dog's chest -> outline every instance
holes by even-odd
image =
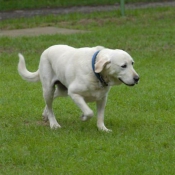
[[[105,88],[100,88],[102,89],[91,91],[87,91],[82,94],[82,95],[84,98],[86,102],[91,102],[100,100],[106,96],[109,90]]]

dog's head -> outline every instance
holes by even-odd
[[[114,85],[118,84],[123,83],[129,86],[132,86],[138,83],[139,81],[139,76],[136,72],[133,67],[134,62],[131,56],[126,52],[122,50],[116,50],[105,49],[101,50],[97,58],[97,61],[95,65],[95,71],[96,73],[100,73],[109,80],[109,85]]]

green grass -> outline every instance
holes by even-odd
[[[90,33],[67,35],[53,35],[49,36],[45,35],[36,37],[19,37],[15,38],[3,37],[0,38],[0,132],[0,174],[7,175],[11,174],[14,175],[52,174],[54,175],[61,174],[65,175],[69,174],[82,175],[100,174],[119,175],[175,175],[175,169],[174,163],[175,157],[175,108],[174,97],[175,93],[174,82],[174,64],[175,60],[174,53],[175,47],[174,8],[164,8],[135,10],[128,10],[126,18],[121,17],[119,13],[113,12],[84,14],[76,14],[60,16],[38,17],[27,19],[24,24],[25,19],[7,20],[1,23],[2,28],[21,28],[48,25],[62,27],[91,30]],[[43,50],[53,44],[66,44],[78,47],[101,45],[111,48],[117,48],[124,49],[132,55],[135,61],[135,68],[141,77],[139,85],[131,88],[124,85],[112,88],[109,94],[108,102],[106,107],[105,118],[106,126],[114,132],[108,133],[99,132],[96,128],[96,117],[86,123],[82,123],[79,119],[81,113],[77,106],[68,98],[63,98],[55,100],[54,105],[54,110],[58,120],[62,128],[56,131],[50,130],[49,126],[42,121],[41,115],[44,105],[40,83],[33,84],[23,81],[17,73],[18,51],[25,55],[28,69],[34,71],[38,68],[39,58]],[[95,110],[95,104],[90,104],[91,108]]]
[[[86,0],[82,1],[78,0],[53,0],[55,1],[41,0],[36,2],[35,0],[30,0],[30,4],[28,0],[22,0],[24,1],[16,0],[17,1],[11,0],[0,0],[0,11],[12,10],[21,9],[27,9],[44,8],[48,8],[63,7],[80,6],[88,6],[105,5],[113,5],[117,3],[120,3],[120,0],[107,0],[109,1],[103,0]],[[148,0],[125,0],[126,3],[144,2],[148,2]],[[149,0],[149,2],[154,2],[159,1],[161,0]]]

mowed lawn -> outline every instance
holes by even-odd
[[[61,35],[44,35],[36,37],[18,37],[14,38],[6,37],[0,37],[0,174],[5,175],[44,175],[73,175],[90,175],[94,174],[111,175],[175,175],[175,169],[174,163],[175,157],[175,90],[174,86],[175,72],[175,15],[173,7],[134,10],[127,10],[127,17],[121,17],[119,11],[85,14],[71,14],[55,16],[36,17],[32,18],[2,21],[0,25],[3,28],[21,28],[41,26],[50,26],[79,29],[91,31],[83,34]],[[111,133],[99,132],[96,127],[96,115],[91,121],[83,123],[79,119],[81,112],[70,98],[64,98],[56,99],[54,103],[54,108],[55,114],[62,128],[57,130],[51,130],[48,124],[42,121],[42,111],[44,108],[44,102],[40,83],[29,83],[22,80],[17,71],[18,55],[19,51],[26,57],[27,68],[31,71],[36,71],[38,67],[39,59],[42,52],[48,47],[55,44],[67,44],[76,47],[80,47],[101,45],[113,49],[117,48],[125,50],[132,55],[135,61],[134,67],[140,76],[140,83],[133,87],[128,87],[124,85],[117,86],[112,88],[109,95],[105,113],[105,123],[108,128],[114,130]],[[95,111],[95,104],[91,103],[90,106]]]

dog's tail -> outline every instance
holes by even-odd
[[[22,54],[19,53],[18,56],[19,56],[18,71],[18,72],[23,79],[30,82],[36,82],[40,80],[39,73],[38,69],[36,72],[29,72],[26,67],[25,60]]]

